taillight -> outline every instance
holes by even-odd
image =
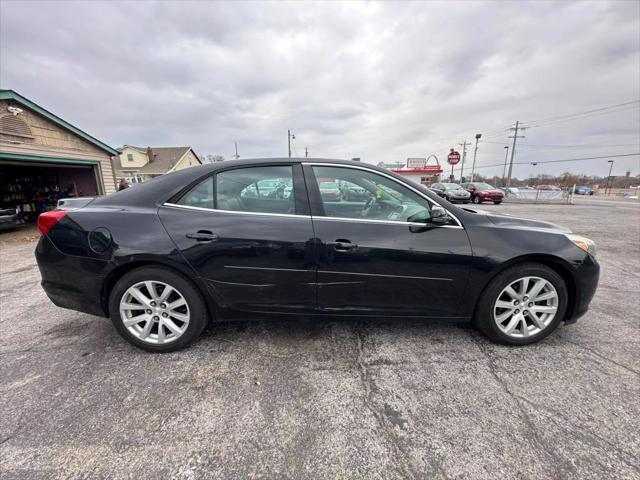
[[[60,220],[66,216],[68,212],[64,210],[51,210],[53,211],[44,212],[39,215],[38,220],[38,229],[42,235],[47,234]]]

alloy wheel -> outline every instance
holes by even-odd
[[[499,329],[505,334],[514,338],[525,338],[538,334],[549,326],[555,317],[558,309],[559,299],[556,289],[548,280],[539,277],[527,276],[514,281],[504,288],[498,296],[493,309],[494,320]]]
[[[127,289],[120,300],[119,309],[122,321],[127,330],[138,339],[151,344],[160,345],[172,342],[181,337],[188,328],[190,317],[190,311],[184,296],[174,287],[164,282],[150,280],[137,283]]]

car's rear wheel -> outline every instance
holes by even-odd
[[[565,282],[559,274],[545,265],[533,263],[526,263],[513,266],[498,274],[490,283],[482,294],[476,309],[474,320],[475,325],[492,340],[506,345],[524,345],[534,343],[544,338],[552,332],[564,318],[568,301],[568,292]]]
[[[205,303],[196,287],[185,277],[167,268],[153,266],[138,268],[128,273],[117,282],[110,295],[109,309],[113,323],[120,334],[130,343],[145,350],[156,352],[169,352],[185,347],[200,335],[207,323],[207,311]]]
[[[472,197],[472,202],[475,204],[480,204],[481,202],[480,196],[478,195],[476,195]]]

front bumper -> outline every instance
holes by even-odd
[[[450,194],[446,196],[449,201],[469,201],[470,199],[470,194],[465,196],[463,195],[452,195]]]
[[[484,201],[501,201],[504,199],[504,195],[496,194],[480,194],[480,199]]]
[[[574,271],[575,291],[575,297],[572,307],[569,311],[565,320],[565,324],[571,324],[575,322],[588,311],[591,302],[595,294],[599,279],[600,271],[600,267],[597,261],[591,255],[587,255],[585,261]]]
[[[18,228],[22,227],[26,225],[26,223],[22,215],[23,214],[14,214],[16,215],[4,216],[0,216],[0,230],[5,230]]]

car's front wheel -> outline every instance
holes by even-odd
[[[526,263],[513,266],[498,274],[490,283],[482,294],[476,309],[474,320],[475,325],[492,340],[506,345],[524,345],[534,343],[544,338],[552,332],[564,318],[568,301],[568,292],[565,282],[559,274],[545,265],[533,263]]]
[[[476,195],[472,197],[472,202],[475,204],[480,204],[481,202],[480,196],[478,195]]]
[[[207,323],[207,308],[199,291],[188,279],[170,269],[158,266],[151,266],[136,269],[128,273],[117,282],[110,295],[109,309],[112,320],[119,333],[129,342],[136,346],[149,351],[158,352],[174,351],[184,347],[193,341],[201,334]]]

